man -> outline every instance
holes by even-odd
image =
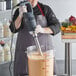
[[[29,32],[27,28],[30,24],[29,23],[27,15],[28,12],[27,11],[28,7],[24,6],[20,6],[19,9],[16,10],[15,13],[13,17],[13,21],[11,23],[10,28],[13,33],[19,32],[18,33],[18,34],[15,53],[14,70],[14,76],[23,76],[27,74],[28,74],[28,70],[27,61],[28,63],[27,58],[27,54],[24,52],[28,49],[26,48],[32,45],[35,45],[34,39],[33,37]],[[46,50],[52,49],[52,45],[53,47],[51,39],[51,35],[57,35],[55,34],[59,33],[60,29],[60,25],[59,22],[53,12],[51,8],[50,7],[39,2],[37,1],[39,0],[29,0],[30,4],[31,3],[34,13],[33,11],[36,21],[37,25],[35,31],[38,35],[38,40],[39,38],[40,45],[46,47]]]

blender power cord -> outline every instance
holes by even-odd
[[[14,76],[11,74],[14,72],[11,71],[11,67],[14,61],[13,61],[12,48],[13,43],[14,33],[13,34],[12,32],[11,40],[10,51],[11,59],[9,65],[9,70],[10,76]],[[14,8],[12,6],[11,11],[11,18],[13,21],[13,10]],[[15,30],[15,26],[13,31],[14,32]],[[13,6],[13,3],[12,4]],[[13,24],[14,26],[14,23]]]
[[[28,7],[31,8],[27,11],[29,12],[28,15],[29,20],[31,24],[31,26],[30,26],[32,29],[33,31],[36,26],[36,23],[34,17],[32,7],[30,3],[31,2],[29,2],[26,0],[25,0],[23,1],[17,5],[12,8],[11,15],[12,20],[13,18],[13,12],[14,8],[16,8],[18,6],[28,5]],[[10,76],[12,76],[11,66],[12,64],[12,49],[13,39],[14,33],[12,34],[11,43],[10,49],[11,57],[11,61],[9,65],[9,68]],[[15,25],[14,28],[13,32],[15,32]],[[14,26],[14,21],[13,24]],[[31,7],[29,7],[29,6],[30,6]],[[30,12],[30,10],[31,10],[31,11]]]
[[[10,76],[12,76],[11,66],[13,62],[12,50],[12,47],[14,34],[12,32],[11,40],[10,51],[11,56],[11,60],[9,64],[9,70]]]

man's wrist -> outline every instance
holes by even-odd
[[[20,15],[19,13],[19,17],[22,18],[23,16],[22,12]]]
[[[46,33],[51,33],[52,35],[53,31],[49,28],[43,28],[45,34]]]

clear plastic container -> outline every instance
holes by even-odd
[[[9,24],[8,20],[4,19],[4,25],[3,23],[4,31],[4,37],[11,37],[11,32],[9,28],[10,22]]]
[[[54,63],[54,59],[53,52],[55,50],[50,49],[52,50],[47,50],[43,52],[42,50],[43,55],[42,57],[39,53],[39,51],[37,51],[36,46],[29,46],[27,49],[28,62],[29,76],[53,76],[53,72],[54,68],[53,70]]]
[[[10,48],[8,45],[9,44],[5,44],[3,48],[4,50],[4,61],[8,61],[7,62],[11,60]]]
[[[0,63],[3,63],[4,61],[4,51],[1,45],[0,46]]]
[[[13,0],[13,6],[17,5],[20,1],[20,0]],[[24,0],[21,0],[22,1]]]
[[[0,23],[0,38],[4,37],[3,36],[3,25],[1,21]]]
[[[0,0],[0,11],[6,10],[6,1],[4,0]]]

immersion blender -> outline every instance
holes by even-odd
[[[36,21],[34,16],[32,7],[30,3],[30,2],[27,1],[27,0],[23,0],[25,1],[22,1],[17,5],[14,7],[19,6],[28,6],[26,7],[30,9],[27,9],[27,13],[26,14],[28,18],[30,25],[28,27],[29,32],[32,31],[32,34],[34,38],[37,50],[39,50],[40,55],[43,56],[39,42],[37,35],[35,32],[36,25]],[[23,15],[24,15],[24,14],[23,13]]]

